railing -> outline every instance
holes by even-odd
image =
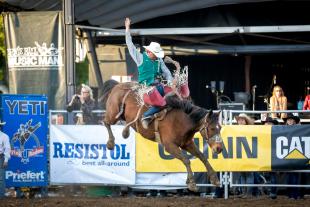
[[[262,115],[262,114],[283,113],[307,113],[310,115],[310,111],[308,110],[289,110],[269,111],[260,111],[240,110],[223,110],[223,124],[230,125],[232,125],[237,122],[235,122],[234,117],[233,115],[242,113],[249,114],[258,114]],[[238,184],[233,182],[233,172],[226,172],[225,171],[223,180],[225,181],[224,186],[225,184],[225,192],[224,190],[226,200],[228,197],[228,184],[231,188],[238,187],[297,187],[310,188],[310,184],[308,185],[298,185],[278,184]],[[300,119],[301,124],[302,123],[310,123],[310,118],[309,116],[309,119]],[[297,170],[295,171],[288,171],[291,172],[298,172],[309,173],[310,171],[310,170]],[[256,123],[254,124],[261,123],[261,120],[259,120],[254,122]],[[287,171],[281,171],[284,172],[289,172]]]

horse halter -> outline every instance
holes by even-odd
[[[202,135],[204,132],[206,136],[205,136],[207,141],[214,141],[216,143],[221,143],[222,141],[222,139],[220,135],[219,134],[221,133],[217,133],[215,134],[211,137],[209,137],[208,130],[209,124],[207,120],[207,118],[208,114],[204,117],[204,121],[203,121],[199,130],[199,131]],[[220,125],[217,121],[216,128],[219,129],[220,127]]]

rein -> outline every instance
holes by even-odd
[[[208,112],[203,119],[203,121],[199,128],[199,132],[203,135],[204,133],[207,141],[222,142],[222,137],[217,134],[215,134],[211,137],[209,137],[208,132],[209,123],[207,121]],[[219,123],[217,123],[216,127],[219,127]]]

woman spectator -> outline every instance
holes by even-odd
[[[80,94],[74,94],[70,102],[67,106],[67,110],[68,112],[72,112],[74,110],[81,110],[83,114],[78,113],[75,118],[75,122],[77,125],[90,124],[95,124],[95,120],[92,112],[95,108],[95,100],[93,99],[93,95],[92,90],[88,85],[82,84]]]
[[[271,98],[270,96],[270,110],[272,111],[287,110],[287,99],[285,96],[283,91],[281,87],[277,85],[278,86],[274,86],[273,90],[273,94]],[[286,113],[272,113],[271,117],[274,118],[280,118],[282,119],[287,117]]]

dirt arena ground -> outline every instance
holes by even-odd
[[[221,206],[237,207],[252,206],[256,207],[260,206],[277,207],[303,207],[310,206],[310,197],[306,196],[304,199],[296,200],[289,199],[285,196],[281,196],[274,200],[272,200],[266,197],[252,198],[243,199],[239,198],[234,198],[232,197],[227,200],[223,199],[218,199],[204,198],[196,196],[187,196],[183,197],[174,197],[158,198],[136,197],[103,197],[97,198],[75,197],[64,197],[42,198],[25,199],[9,198],[0,200],[0,207],[64,207],[99,207],[103,206],[120,207],[134,206],[145,207],[190,207],[188,206],[197,207],[210,206],[223,207]]]

